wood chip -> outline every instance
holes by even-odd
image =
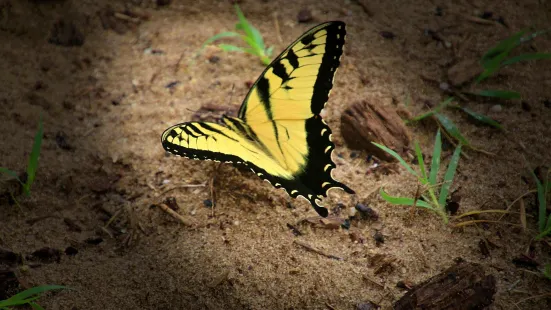
[[[353,149],[364,150],[384,161],[395,161],[392,156],[375,146],[371,142],[382,144],[394,150],[403,155],[410,145],[411,135],[408,128],[405,126],[403,121],[397,113],[395,109],[390,106],[374,100],[372,101],[363,100],[354,104],[345,110],[341,117],[341,133],[348,146]]]
[[[181,215],[177,213],[173,210],[169,208],[166,204],[162,204],[162,203],[155,206],[159,207],[162,210],[169,214],[173,217],[179,221],[183,224],[187,226],[196,226],[196,222],[195,224],[194,221],[187,219]]]

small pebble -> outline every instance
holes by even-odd
[[[381,31],[380,34],[383,38],[392,40],[393,39],[397,36],[393,33],[389,31]]]
[[[452,43],[448,41],[444,41],[444,46],[447,48],[451,48],[452,47]]]
[[[209,199],[207,199],[203,201],[204,206],[208,208],[211,208],[213,205],[212,201]]]
[[[445,91],[449,90],[450,86],[447,82],[443,82],[439,84],[440,89]]]
[[[491,112],[498,113],[502,111],[502,106],[498,104],[494,105],[490,108],[490,110]]]
[[[383,234],[378,231],[374,234],[374,236],[373,237],[376,242],[376,244],[377,246],[384,243],[385,241]]]
[[[303,23],[309,22],[312,21],[313,17],[311,11],[308,9],[303,9],[301,10],[300,10],[297,16],[297,18],[298,22]]]

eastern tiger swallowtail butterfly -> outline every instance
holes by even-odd
[[[240,108],[237,118],[225,116],[221,117],[223,125],[209,122],[186,122],[172,126],[164,131],[161,140],[165,150],[176,155],[194,159],[228,162],[247,167],[260,177],[268,181],[277,188],[284,188],[292,198],[301,196],[307,199],[321,216],[326,217],[329,212],[319,203],[331,188],[340,188],[351,194],[355,193],[350,188],[332,178],[331,171],[337,167],[330,157],[335,146],[331,140],[331,130],[320,115],[328,99],[333,83],[334,75],[340,63],[346,33],[345,23],[338,21],[322,23],[306,32],[282,52],[263,72],[247,94]]]

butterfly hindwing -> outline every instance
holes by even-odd
[[[249,167],[260,177],[269,181],[277,188],[283,188],[294,198],[302,196],[309,200],[318,213],[324,217],[329,213],[318,202],[322,197],[326,197],[329,188],[340,188],[349,193],[354,193],[350,188],[332,178],[331,172],[336,167],[331,158],[334,145],[331,141],[331,130],[319,114],[327,102],[333,83],[334,75],[340,63],[346,32],[344,22],[329,22],[317,26],[308,31],[286,49],[264,70],[247,95],[239,111],[238,118],[224,117],[225,126],[216,123],[192,122],[172,126],[163,133],[162,140],[163,147],[169,152],[195,159],[208,159],[225,162],[231,162]]]

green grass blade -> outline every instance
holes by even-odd
[[[415,142],[415,150],[417,157],[418,162],[421,172],[422,178],[427,179],[427,175],[426,173],[425,166],[424,162],[423,155],[418,142],[416,140]]]
[[[502,62],[502,66],[510,65],[513,64],[524,61],[538,60],[543,59],[551,59],[551,53],[532,53],[530,54],[524,54],[517,56],[513,57]]]
[[[435,108],[429,111],[418,116],[412,118],[410,121],[411,122],[415,121],[419,121],[423,119],[433,115],[443,109],[451,103],[454,99],[454,97],[450,97],[448,98]]]
[[[36,300],[42,296],[39,295],[37,296],[31,297],[24,299],[18,300],[20,299],[15,300],[11,300],[9,299],[0,301],[0,308],[17,306],[21,305],[25,305]]]
[[[30,192],[30,188],[35,179],[41,147],[43,135],[43,130],[42,117],[40,117],[39,122],[39,127],[37,132],[35,136],[34,142],[31,153],[29,159],[27,169],[27,181],[24,187],[25,191],[29,196]]]
[[[493,90],[480,90],[482,91],[474,92],[465,92],[468,94],[472,94],[472,95],[488,97],[506,99],[517,99],[521,98],[521,97],[520,93],[513,91]]]
[[[229,44],[219,44],[218,47],[224,51],[229,52],[248,52],[248,50],[244,48]]]
[[[234,5],[239,21],[240,22],[236,25],[236,29],[244,31],[247,37],[248,37],[254,41],[256,46],[257,46],[263,51],[265,48],[263,39],[261,35],[257,29],[248,22],[243,13],[237,4]]]
[[[264,54],[264,50],[251,38],[243,35],[242,37],[241,35],[241,39],[247,43],[252,49],[256,50],[256,53],[259,54]]]
[[[223,32],[213,36],[205,41],[202,46],[201,49],[215,41],[224,38],[233,37],[237,37],[241,35],[235,32]]]
[[[43,285],[39,286],[33,287],[17,294],[13,296],[6,300],[4,301],[18,301],[25,300],[31,298],[35,298],[36,296],[48,291],[55,290],[67,289],[67,287],[58,285]]]
[[[461,149],[461,144],[456,147],[456,148],[453,154],[444,177],[443,184],[441,188],[438,201],[440,206],[443,207],[445,206],[447,195],[448,197],[449,190],[454,178],[459,161],[460,157]]]
[[[461,134],[458,128],[449,118],[444,115],[440,113],[436,113],[435,115],[438,121],[444,128],[448,133],[462,144],[466,145],[470,145],[469,141]]]
[[[442,145],[441,138],[441,133],[438,129],[435,139],[434,147],[432,157],[430,173],[429,178],[428,180],[430,185],[432,186],[436,185],[437,175],[440,168],[440,164],[441,152]]]
[[[38,304],[34,302],[31,302],[29,303],[34,310],[43,310],[45,309]]]
[[[509,53],[512,49],[520,44],[522,36],[524,35],[525,31],[521,31],[501,41],[495,46],[486,52],[482,57],[482,63],[484,64],[490,61],[500,55],[504,53]],[[485,64],[484,67],[488,67]]]
[[[435,114],[436,113],[435,110],[431,110],[427,112],[412,118],[411,118],[409,122],[419,121],[426,118],[431,116]]]
[[[432,206],[423,200],[416,199],[407,197],[397,197],[391,196],[386,193],[382,187],[381,188],[379,192],[382,198],[386,201],[392,204],[396,205],[400,205],[413,206],[414,204],[419,207],[426,208],[432,210],[434,210]]]
[[[8,175],[16,179],[20,183],[24,186],[24,184],[20,179],[16,172],[6,168],[0,167],[0,173],[3,173]]]
[[[545,189],[543,185],[536,175],[535,175],[533,171],[530,170],[530,172],[533,177],[536,184],[537,190],[538,204],[539,208],[538,213],[538,224],[539,232],[543,232],[545,230],[546,222],[546,193]]]
[[[273,52],[273,48],[275,47],[271,46],[270,47],[266,49],[264,54],[268,57],[271,57]]]
[[[400,164],[404,167],[412,174],[415,176],[418,176],[417,172],[415,172],[409,164],[405,162],[405,160],[398,154],[394,151],[383,145],[373,142],[371,143],[378,147],[392,156],[396,159],[397,159]]]
[[[503,130],[503,128],[501,124],[500,123],[485,115],[477,113],[472,110],[468,108],[459,106],[454,106],[457,108],[463,111],[469,115],[471,117],[481,123]]]

